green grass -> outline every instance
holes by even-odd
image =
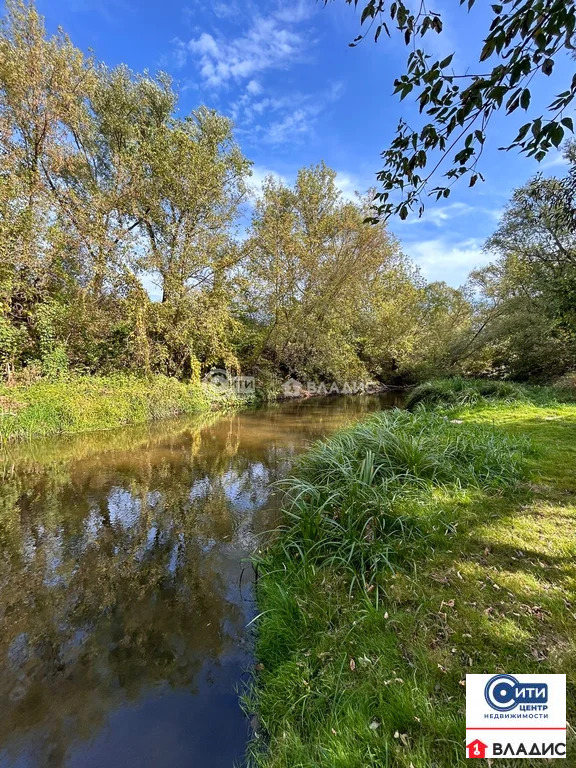
[[[526,386],[514,382],[453,377],[449,379],[440,379],[427,382],[416,387],[408,394],[405,406],[410,410],[414,410],[418,405],[447,407],[451,408],[469,406],[488,401],[522,402],[531,402],[543,405],[548,405],[560,400],[574,400],[574,393],[567,388]]]
[[[56,380],[42,380],[26,386],[0,386],[0,443],[29,437],[84,432],[144,423],[181,414],[201,412],[231,404],[231,400],[198,383],[185,384],[173,378],[158,375],[145,378],[124,375],[104,376],[71,376]]]
[[[537,404],[542,394],[525,389],[521,400],[478,401],[451,411],[382,414],[317,446],[304,458],[288,488],[292,499],[287,506],[287,526],[259,561],[258,595],[260,610],[257,646],[260,668],[245,706],[258,715],[259,731],[250,748],[250,763],[268,768],[389,768],[450,768],[464,764],[465,673],[510,672],[565,672],[569,683],[569,721],[576,715],[576,537],[576,405],[564,403]]]

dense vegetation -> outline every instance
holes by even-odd
[[[299,379],[413,381],[441,373],[545,379],[573,369],[576,359],[574,304],[576,273],[573,178],[575,151],[567,147],[572,169],[566,180],[536,178],[516,193],[489,245],[498,260],[459,291],[442,283],[426,283],[382,223],[368,226],[372,194],[349,203],[340,196],[335,173],[322,164],[301,170],[292,186],[269,177],[254,199],[250,190],[250,163],[235,142],[230,120],[202,106],[186,117],[176,117],[177,97],[167,75],[137,75],[124,66],[112,69],[83,54],[62,32],[50,38],[34,8],[20,0],[8,0],[0,35],[0,343],[0,371],[9,384],[76,375],[159,374],[197,382],[212,365],[257,376],[261,386],[273,390],[287,375]]]
[[[576,407],[551,390],[486,386],[486,399],[477,384],[438,382],[422,389],[414,412],[389,412],[378,415],[315,446],[301,461],[287,484],[286,525],[259,560],[258,674],[246,705],[258,714],[260,731],[253,743],[252,763],[270,768],[365,768],[449,768],[464,764],[465,673],[511,670],[574,674],[576,619],[571,610],[575,569],[573,530],[576,513],[576,487],[573,470],[576,435]],[[569,721],[576,708],[573,687],[568,690]]]
[[[160,375],[147,378],[124,374],[105,376],[74,376],[60,382],[44,378],[25,386],[0,386],[0,446],[4,447],[5,441],[33,436],[91,431],[144,423],[183,414],[196,413],[234,405],[238,402],[233,393],[226,390],[221,392],[194,382],[181,382],[174,378]]]

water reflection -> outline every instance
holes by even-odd
[[[258,533],[273,527],[277,518],[277,500],[269,485],[286,473],[294,457],[312,440],[369,411],[395,403],[390,396],[302,401],[224,417],[210,416],[112,432],[34,442],[7,449],[3,455],[0,510],[0,768],[134,766],[220,768],[241,760],[248,729],[238,706],[236,689],[251,661],[246,626],[254,614],[249,571],[241,562],[258,544]]]

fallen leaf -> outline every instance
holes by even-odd
[[[351,671],[354,671],[356,668],[356,664],[354,659],[352,658],[351,657],[349,664]]]

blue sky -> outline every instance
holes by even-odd
[[[399,40],[382,37],[377,45],[368,39],[354,49],[347,46],[359,31],[358,14],[342,0],[325,5],[315,0],[212,0],[36,0],[51,32],[60,24],[76,44],[112,66],[124,62],[134,70],[169,71],[180,94],[180,116],[204,103],[234,118],[237,137],[245,153],[254,163],[254,184],[271,172],[291,183],[299,167],[323,160],[338,172],[340,187],[345,197],[374,185],[374,174],[381,166],[379,153],[387,145],[401,116],[416,121],[417,111],[409,99],[401,103],[392,94],[394,77],[401,73],[407,51]],[[450,200],[436,204],[431,198],[423,218],[390,222],[390,229],[400,238],[405,252],[418,264],[426,278],[444,280],[453,285],[461,284],[470,270],[489,261],[482,248],[512,190],[539,170],[547,174],[563,174],[561,154],[553,153],[540,165],[517,154],[498,152],[497,147],[512,140],[515,128],[527,120],[524,113],[509,119],[498,118],[492,125],[493,134],[485,151],[481,168],[487,183],[456,187]],[[439,0],[428,8],[442,12],[446,31],[440,36],[429,35],[431,52],[439,57],[455,51],[455,66],[463,72],[476,61],[490,4],[480,0],[470,15],[453,0]],[[545,82],[536,85],[532,102],[536,112],[563,88],[574,67],[567,61]]]

